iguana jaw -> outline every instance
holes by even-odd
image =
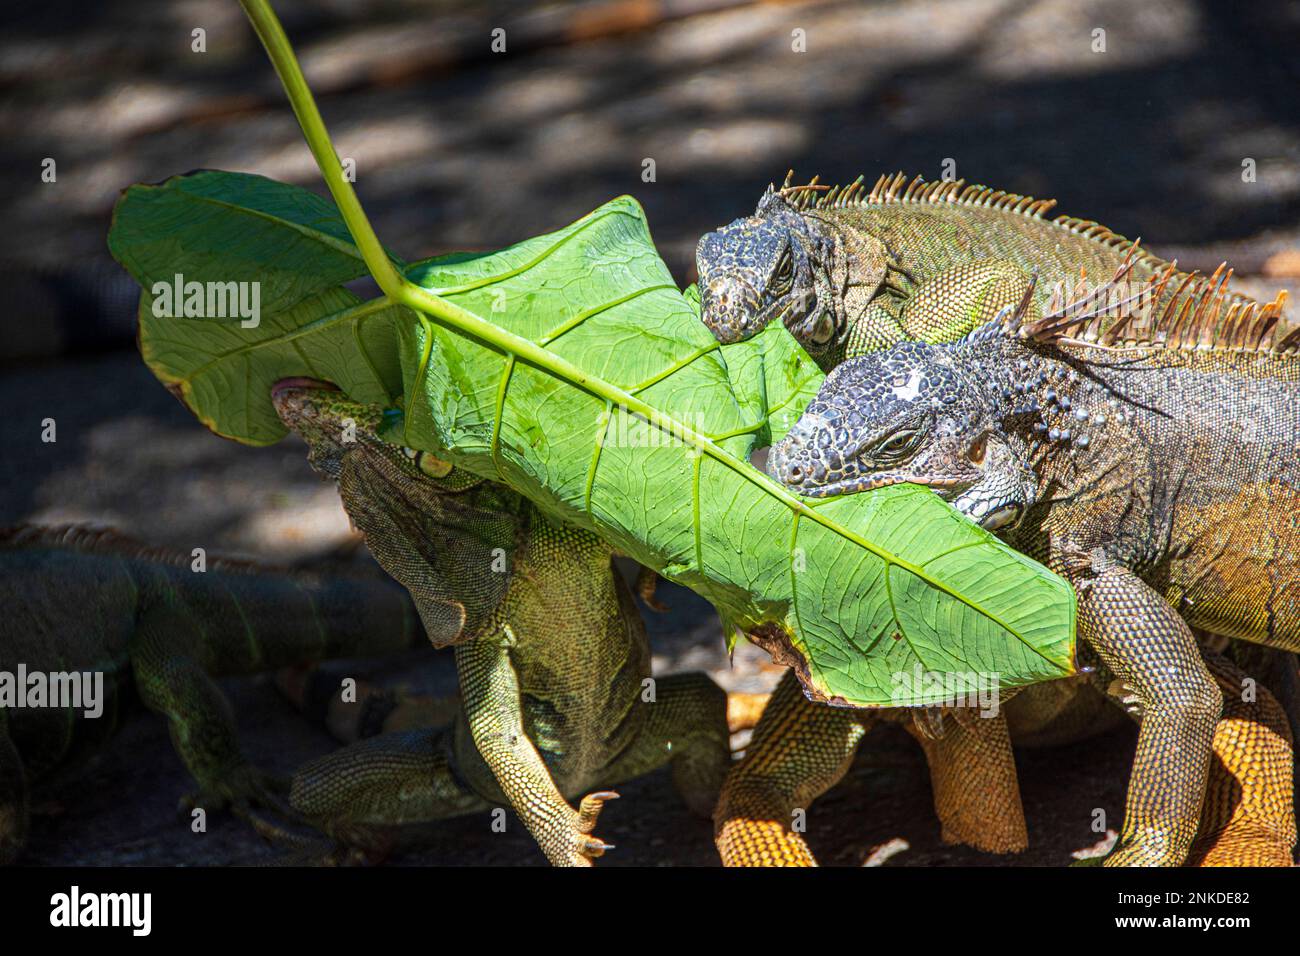
[[[772,456],[772,475],[792,489],[810,498],[825,498],[869,491],[896,484],[910,483],[929,487],[961,513],[987,530],[998,530],[1017,523],[1035,499],[1033,475],[1022,475],[1015,466],[989,468],[974,478],[970,474],[938,476],[918,472],[869,473],[824,484],[807,486],[788,478],[790,466]]]
[[[963,466],[941,473],[926,462],[934,457],[921,455],[909,460],[899,460],[894,467],[884,467],[870,458],[870,448],[877,443],[870,440],[860,443],[869,447],[857,453],[844,454],[845,443],[836,440],[854,434],[853,426],[846,427],[842,417],[824,418],[817,414],[805,414],[782,441],[773,446],[769,454],[767,469],[770,475],[792,490],[807,497],[820,498],[863,492],[903,483],[921,484],[931,488],[948,501],[976,484],[981,476],[977,469]]]

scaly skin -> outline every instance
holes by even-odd
[[[1244,308],[1212,286],[1196,289],[1150,317],[1098,307],[1130,274],[1122,267],[1099,297],[1054,304],[1042,319],[1027,319],[1028,295],[1011,321],[989,323],[956,344],[907,343],[839,365],[768,461],[771,474],[805,496],[842,495],[907,480],[930,485],[962,511],[1072,581],[1078,596],[1080,634],[1142,711],[1141,727],[1120,845],[1107,865],[1177,865],[1186,859],[1197,829],[1223,695],[1202,659],[1191,627],[1292,652],[1300,648],[1300,534],[1291,518],[1300,508],[1300,363],[1294,353],[1296,335],[1276,329],[1279,303]],[[1161,284],[1139,306],[1165,295]]]
[[[128,704],[136,698],[167,719],[174,747],[199,788],[188,803],[211,809],[228,804],[247,818],[255,805],[287,814],[277,783],[249,763],[239,748],[233,713],[214,678],[254,673],[301,662],[384,653],[419,644],[421,634],[412,605],[401,589],[382,579],[317,576],[208,557],[205,572],[191,571],[191,555],[146,547],[108,530],[83,526],[47,528],[22,526],[0,532],[0,670],[13,671],[21,662],[31,671],[103,672],[104,714],[87,718],[83,708],[0,708],[0,862],[12,861],[21,850],[28,824],[28,796],[32,784],[106,743]]]
[[[1016,240],[1032,216],[997,206],[928,206],[902,201],[892,188],[876,189],[872,205],[809,204],[798,190],[768,191],[757,212],[701,239],[697,252],[703,321],[723,343],[745,339],[779,316],[824,369],[834,366],[847,354],[882,347],[901,338],[958,338],[987,312],[1020,298],[1030,277],[1016,265],[1044,261],[1024,254],[1011,261],[1004,254],[1035,249]],[[948,721],[955,729],[938,741],[918,733],[930,765],[936,809],[947,837],[993,852],[1015,852],[1028,844],[1005,720],[994,720]],[[869,719],[802,710],[799,701],[781,699],[759,727],[771,728],[788,713],[798,713],[798,738],[777,741],[772,733],[761,733],[751,749],[773,748],[789,765],[756,788],[763,793],[783,787],[814,795],[839,778]],[[762,857],[741,848],[780,846],[781,825],[747,814],[756,796],[736,790],[717,815],[720,848],[727,862],[757,864]],[[1071,234],[1066,244],[1110,257],[1103,243]],[[801,781],[801,767],[825,754],[832,763]],[[919,726],[908,712],[886,712],[877,719],[897,720],[912,730]],[[938,321],[926,303],[954,306]],[[750,759],[732,774],[739,781],[756,763]],[[801,846],[792,851],[799,860],[807,854]]]
[[[1293,782],[1294,766],[1294,741],[1286,712],[1271,692],[1260,683],[1253,701],[1242,697],[1246,672],[1222,656],[1203,652],[1208,666],[1223,694],[1224,712],[1215,729],[1212,762],[1198,833],[1186,864],[1193,866],[1251,866],[1290,867],[1297,838]]]
[[[298,770],[290,797],[294,808],[343,841],[380,853],[430,821],[510,803],[553,865],[588,866],[609,847],[592,833],[602,804],[616,794],[602,789],[671,762],[675,781],[690,807],[705,816],[712,810],[729,762],[725,694],[705,676],[685,673],[651,681],[645,629],[625,583],[611,566],[612,549],[588,532],[555,524],[515,492],[458,470],[426,453],[411,452],[377,438],[383,410],[354,403],[323,383],[292,379],[278,384],[272,396],[281,418],[308,442],[313,467],[338,483],[344,504],[383,567],[409,589],[435,645],[454,645],[463,703],[452,728],[383,735],[335,752]],[[576,810],[568,801],[586,793]]]
[[[807,700],[790,672],[776,689],[743,759],[728,776],[715,815],[715,838],[725,866],[814,866],[816,858],[793,824],[797,808],[807,811],[814,801],[842,778],[872,721],[899,718],[899,712],[869,713],[829,707]],[[1196,866],[1290,866],[1296,835],[1291,778],[1292,740],[1285,712],[1262,684],[1253,703],[1242,700],[1242,670],[1224,658],[1206,653],[1206,660],[1224,693],[1225,711],[1215,730],[1210,778],[1196,840],[1186,863]],[[1012,852],[1024,848],[1024,832],[1014,766],[1009,753],[988,745],[993,735],[977,726],[989,722],[968,714],[963,722],[948,721],[939,739],[928,738],[911,723],[905,725],[923,746],[930,768],[935,803],[945,843],[965,843],[988,852]],[[1083,740],[1113,728],[1125,718],[1104,695],[1076,678],[1027,687],[1004,705],[1012,742],[1018,747],[1053,746]]]
[[[762,196],[754,216],[742,218],[702,237],[696,249],[702,320],[722,343],[744,340],[779,319],[826,372],[842,361],[911,339],[933,342],[953,341],[995,317],[1001,309],[1019,301],[1037,272],[1036,305],[1041,305],[1055,284],[1076,279],[1081,271],[1105,277],[1115,271],[1135,245],[1095,223],[1069,217],[1043,218],[1054,203],[957,182],[924,183],[919,177],[909,183],[903,174],[883,177],[865,194],[860,179],[845,189],[787,185]],[[1154,256],[1138,254],[1134,266],[1135,278],[1148,277],[1168,265]]]
[[[1051,204],[959,184],[906,185],[902,177],[882,179],[868,197],[859,197],[857,187],[813,201],[812,192],[795,187],[765,195],[754,217],[739,220],[701,239],[698,252],[703,320],[724,343],[749,337],[778,315],[825,370],[846,358],[909,339],[937,342],[955,340],[995,316],[1001,308],[1020,299],[1028,288],[1031,269],[1047,279],[1033,303],[1037,306],[1051,282],[1072,279],[1082,268],[1108,273],[1121,265],[1133,245],[1097,225],[1061,217],[1050,222],[1041,216]],[[810,753],[839,752],[847,733],[828,726],[826,740],[807,743]],[[1149,276],[1166,265],[1154,257],[1134,254],[1136,274]],[[732,840],[739,840],[748,823],[722,815],[718,819]],[[1023,700],[1010,706],[1010,715],[1046,711]],[[1164,289],[1166,299],[1175,294],[1177,283]],[[1082,708],[1073,703],[1065,712],[1077,714]],[[827,714],[829,725],[845,723]],[[985,792],[977,783],[968,792]]]
[[[741,762],[729,774],[715,812],[715,840],[725,866],[813,866],[816,860],[794,826],[796,810],[807,810],[815,799],[843,778],[865,733],[877,719],[901,723],[923,747],[930,770],[934,804],[946,842],[963,843],[993,853],[1019,852],[1027,846],[1026,830],[1005,712],[1000,709],[996,718],[984,718],[957,710],[946,711],[937,732],[923,721],[920,714],[895,708],[871,712],[830,707],[806,700],[793,673],[788,671],[774,692]]]

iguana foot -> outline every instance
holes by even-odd
[[[533,831],[541,848],[549,861],[555,866],[589,867],[608,850],[615,848],[591,834],[605,802],[620,797],[617,793],[610,791],[599,791],[587,795],[582,800],[577,811],[568,810],[567,822],[553,822],[542,829]]]
[[[618,793],[611,791],[599,791],[586,795],[580,803],[579,810],[573,815],[572,832],[566,841],[571,845],[561,854],[561,859],[551,861],[557,865],[578,866],[592,866],[594,860],[600,857],[613,846],[592,835],[599,815],[606,801],[620,798]]]

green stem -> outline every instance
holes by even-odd
[[[390,299],[395,299],[404,280],[393,265],[379,241],[351,185],[343,175],[342,167],[313,96],[282,26],[267,0],[239,0],[265,49],[285,90],[308,145],[347,226],[377,284]]]

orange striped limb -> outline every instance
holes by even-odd
[[[1205,654],[1207,664],[1224,694],[1224,711],[1214,734],[1214,754],[1198,834],[1186,864],[1193,866],[1291,866],[1297,837],[1293,782],[1293,743],[1286,713],[1273,694],[1261,685],[1254,685],[1254,701],[1243,699],[1247,676],[1236,665],[1217,655]]]

